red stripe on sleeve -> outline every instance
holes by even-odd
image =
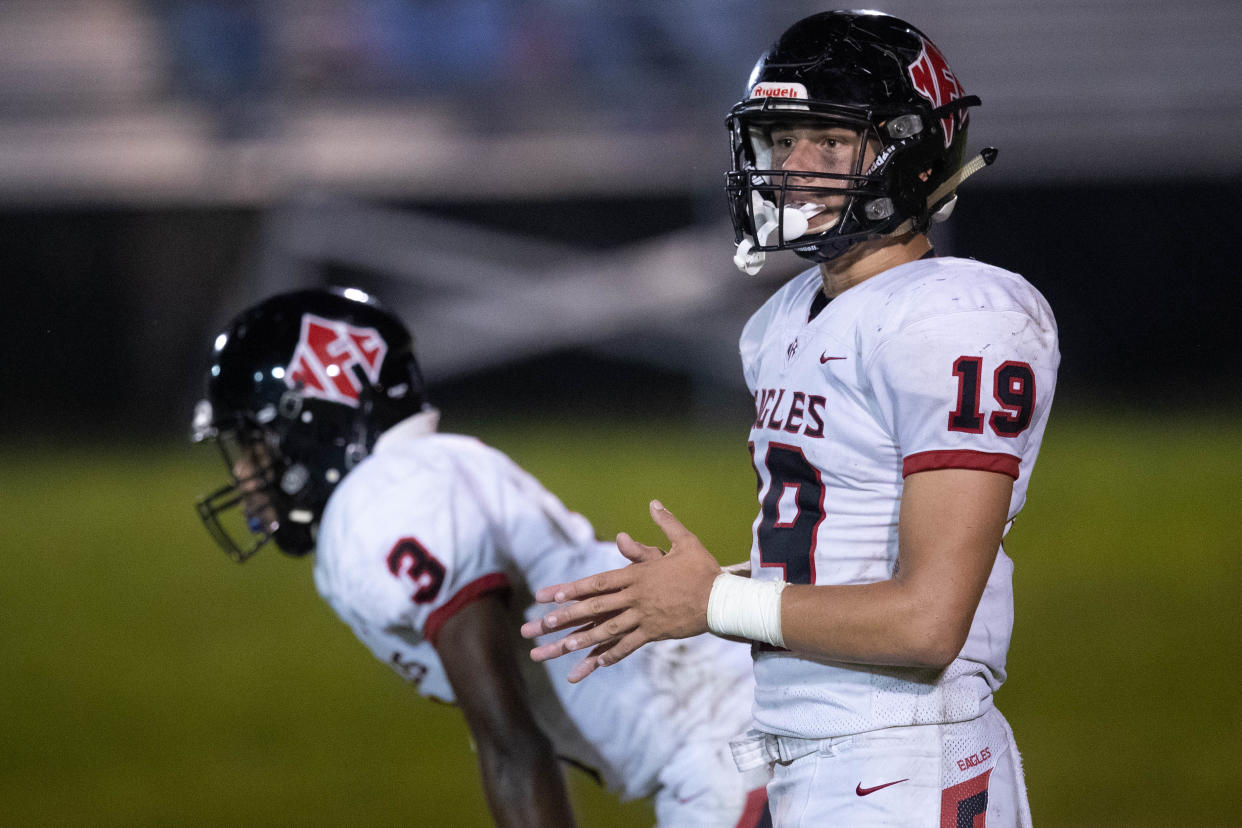
[[[1019,476],[1019,458],[1010,454],[981,452],[969,450],[938,450],[912,454],[904,459],[902,473],[903,478],[917,472],[944,469],[968,469],[995,472],[1007,475],[1016,480]]]
[[[507,575],[503,573],[493,573],[479,578],[463,587],[445,604],[431,613],[424,627],[424,637],[434,645],[437,637],[444,624],[456,613],[485,594],[509,588],[510,584]]]

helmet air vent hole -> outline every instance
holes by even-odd
[[[344,457],[346,470],[351,469],[363,460],[366,456],[366,451],[364,447],[357,443],[350,443],[345,448]]]
[[[289,419],[296,417],[301,410],[302,404],[302,398],[300,394],[292,390],[282,393],[279,403],[279,411],[282,416]]]
[[[295,464],[287,469],[281,478],[280,487],[287,495],[294,495],[301,491],[309,481],[309,472],[305,466],[301,464]]]

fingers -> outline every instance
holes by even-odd
[[[599,666],[597,657],[592,655],[588,655],[571,669],[567,676],[569,683],[577,683],[594,671]]]
[[[620,638],[620,639],[597,654],[593,652],[571,670],[568,676],[571,683],[579,681],[599,668],[614,665],[637,650],[643,645],[653,640],[649,638],[638,629]]]
[[[530,655],[533,661],[541,662],[583,649],[605,645],[635,630],[638,625],[638,615],[633,612],[624,612],[597,624],[577,629],[559,640],[532,648]]]
[[[575,683],[580,681],[599,667],[603,665],[598,656],[605,652],[617,642],[608,641],[593,648],[590,653],[571,669],[567,676],[570,683]]]
[[[532,648],[530,655],[531,660],[537,662],[544,662],[571,653],[581,648],[577,646],[577,640],[572,635],[554,642]]]
[[[536,591],[535,600],[540,603],[564,603],[569,601],[580,600],[622,589],[630,583],[630,577],[626,574],[626,568],[599,573],[571,582],[543,587]]]
[[[617,548],[633,564],[652,563],[654,568],[633,565],[570,582],[541,588],[534,595],[540,603],[555,602],[562,605],[522,625],[521,634],[528,639],[568,629],[573,630],[558,640],[533,647],[529,655],[533,661],[543,662],[586,649],[591,651],[570,669],[569,682],[579,682],[599,668],[619,662],[648,642],[677,633],[685,624],[655,623],[646,630],[640,629],[640,614],[636,608],[654,595],[656,606],[668,603],[667,595],[660,599],[660,580],[667,587],[668,574],[662,570],[664,554],[659,548],[640,543],[625,532],[617,536]],[[689,553],[699,550],[708,555],[695,536],[656,499],[649,504],[651,517],[671,542],[670,553],[679,542],[683,551]],[[698,562],[694,554],[670,557],[668,563]]]
[[[555,615],[548,615],[522,624],[520,631],[522,637],[528,639],[533,639],[546,632],[552,631],[552,628],[545,629],[545,625],[549,624],[549,619],[553,623],[557,620]]]
[[[565,603],[620,590],[632,583],[632,576],[627,573],[626,568],[607,571],[571,582],[542,587],[535,592],[535,600],[540,603]],[[652,500],[649,506],[652,518],[671,541],[697,539],[693,534],[657,500]],[[664,555],[659,548],[639,543],[625,532],[618,534],[617,542],[618,548],[631,562],[640,563],[656,560]]]
[[[521,628],[521,633],[524,638],[532,639],[544,634],[588,624],[601,624],[628,607],[628,600],[615,592],[603,595],[595,596],[553,610],[542,617],[524,623]]]
[[[654,639],[649,638],[638,629],[614,642],[597,647],[580,662],[571,669],[567,677],[572,684],[580,681],[599,668],[614,665]]]
[[[622,532],[617,535],[617,546],[620,552],[633,563],[640,563],[658,559],[663,556],[663,552],[657,547],[650,546],[640,543],[632,538],[628,533]]]
[[[659,500],[652,500],[649,505],[649,509],[652,519],[661,529],[669,540],[671,544],[696,538],[671,512],[667,510]]]

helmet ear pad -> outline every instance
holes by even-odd
[[[365,401],[348,421],[342,422],[338,405],[311,398],[303,398],[300,405],[283,413],[267,427],[278,448],[271,495],[280,519],[272,538],[282,552],[298,557],[313,551],[318,523],[327,502],[340,480],[369,454],[379,434],[389,426],[373,429]]]
[[[891,146],[890,161],[878,171],[883,189],[890,194],[897,215],[911,219],[916,230],[923,233],[930,224],[932,210],[927,201],[938,185],[960,166],[960,156],[950,170],[951,161],[934,143],[941,140],[937,135],[929,135],[920,140],[906,139]]]

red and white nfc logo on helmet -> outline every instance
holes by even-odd
[[[375,328],[353,326],[341,321],[326,319],[309,313],[303,315],[299,341],[286,372],[285,382],[292,387],[300,385],[305,396],[358,407],[361,388],[355,369],[361,369],[365,377],[373,383],[378,382],[380,370],[388,346]]]
[[[945,58],[938,48],[928,40],[922,39],[923,48],[918,58],[908,68],[913,86],[918,93],[929,101],[934,109],[964,96],[964,91],[960,83],[948,66]],[[946,148],[951,144],[956,124],[964,124],[968,115],[964,108],[956,115],[948,115],[941,120]]]

